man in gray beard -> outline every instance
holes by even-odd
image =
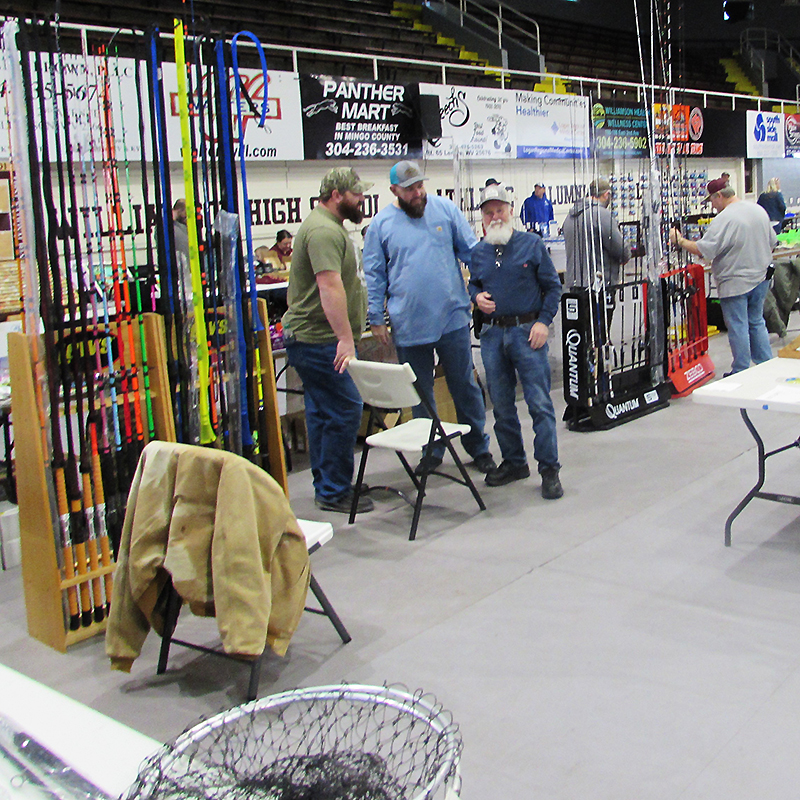
[[[534,455],[542,481],[542,496],[546,499],[558,499],[564,494],[560,481],[555,416],[550,392],[551,380],[547,341],[551,324],[558,310],[562,284],[540,236],[512,229],[512,201],[501,186],[489,186],[482,189],[480,206],[486,235],[472,250],[469,289],[473,302],[484,315],[484,327],[480,336],[481,352],[495,419],[494,429],[503,457],[502,463],[486,475],[486,484],[497,487],[530,476],[516,403],[517,375],[522,385],[524,398],[532,418],[534,433]]]

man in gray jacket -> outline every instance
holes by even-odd
[[[619,282],[620,269],[631,257],[630,249],[625,243],[618,224],[608,208],[611,198],[611,188],[608,179],[600,177],[590,183],[589,192],[590,196],[576,202],[571,209],[563,226],[566,250],[566,264],[565,287],[568,290],[574,287],[590,287],[594,285],[596,276],[601,270],[606,287]]]

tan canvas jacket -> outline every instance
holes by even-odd
[[[152,625],[160,634],[163,628],[162,590],[171,574],[176,589],[195,614],[216,617],[225,652],[249,656],[259,656],[267,643],[278,655],[283,655],[302,614],[310,578],[308,554],[304,536],[280,486],[269,475],[245,459],[225,451],[164,442],[151,442],[142,453],[129,495],[116,571],[111,608],[106,635],[106,651],[113,669],[129,672]]]

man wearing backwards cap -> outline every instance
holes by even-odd
[[[485,409],[481,393],[474,378],[469,328],[470,304],[458,260],[468,262],[477,239],[463,215],[450,200],[435,195],[427,196],[424,184],[425,176],[415,162],[401,161],[390,169],[391,190],[397,200],[377,215],[369,226],[363,253],[369,300],[368,318],[374,334],[379,341],[388,344],[389,336],[384,319],[384,307],[386,303],[399,360],[410,364],[428,401],[434,404],[434,350],[438,354],[456,410],[459,422],[470,425],[470,430],[461,440],[480,472],[486,473],[495,466],[488,448],[488,437],[485,433]],[[435,469],[442,463],[444,447],[425,455],[418,468],[418,474]],[[419,406],[414,409],[414,416],[424,415],[424,410]]]
[[[710,202],[716,214],[699,241],[686,240],[675,228],[670,231],[670,243],[712,262],[711,270],[714,275],[733,358],[731,372],[738,372],[750,368],[751,362],[760,363],[772,358],[769,336],[763,316],[764,302],[769,286],[766,274],[772,260],[772,249],[778,241],[768,215],[761,206],[740,200],[724,177],[708,182],[707,195],[703,202]]]
[[[354,467],[354,449],[362,414],[362,399],[345,367],[355,355],[355,346],[365,326],[366,297],[353,244],[343,225],[345,219],[358,225],[363,219],[364,192],[374,184],[362,181],[353,168],[331,169],[321,180],[318,204],[304,221],[295,237],[292,264],[287,292],[288,310],[282,319],[288,361],[297,371],[303,383],[309,448],[316,505],[323,510],[349,513],[352,496],[351,484]],[[371,511],[372,501],[365,497],[359,499],[359,511]]]
[[[499,467],[486,475],[486,483],[494,487],[530,476],[516,404],[517,375],[522,385],[524,397],[533,421],[534,435],[534,454],[542,480],[541,492],[544,499],[558,499],[564,494],[560,481],[555,414],[550,392],[551,380],[547,341],[551,324],[558,310],[561,288],[560,280],[541,238],[534,234],[514,230],[512,226],[512,207],[507,192],[499,185],[482,189],[480,205],[486,234],[472,251],[469,291],[473,301],[485,316],[480,339],[482,357],[495,416],[494,428],[503,459]]]

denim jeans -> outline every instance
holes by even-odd
[[[466,326],[445,334],[437,341],[429,344],[410,346],[396,346],[399,363],[409,362],[417,378],[420,392],[435,409],[434,392],[434,350],[437,354],[445,375],[447,385],[454,402],[458,423],[470,425],[471,430],[461,438],[464,448],[473,459],[488,452],[489,438],[485,433],[485,407],[482,395],[475,379],[469,328]],[[428,417],[427,413],[421,404],[412,409],[414,417]],[[431,455],[438,458],[443,458],[444,447],[437,447]]]
[[[316,499],[335,500],[350,491],[354,469],[354,450],[362,416],[363,403],[354,382],[347,372],[340,374],[333,367],[337,344],[309,344],[292,339],[286,341],[287,362],[296,369],[303,383],[309,454]]]
[[[495,417],[494,430],[504,460],[520,466],[527,461],[516,404],[517,375],[522,385],[524,398],[533,421],[534,437],[534,456],[540,472],[546,467],[559,467],[555,414],[550,392],[551,378],[547,344],[538,349],[531,349],[528,338],[533,323],[504,328],[494,325],[482,330],[480,340],[482,357]]]
[[[769,288],[769,281],[765,280],[745,294],[719,299],[725,323],[728,329],[728,338],[733,357],[731,371],[735,373],[750,368],[751,360],[757,364],[771,359],[773,356],[769,341],[769,336],[763,314],[764,301]]]

